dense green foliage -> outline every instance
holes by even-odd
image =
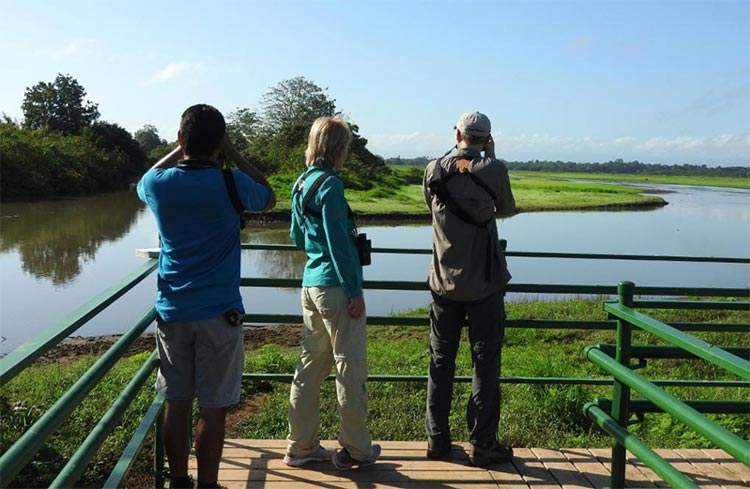
[[[288,175],[294,178],[304,169],[304,153],[310,128],[315,119],[322,116],[339,115],[334,99],[329,98],[325,90],[302,76],[280,82],[261,97],[259,112],[246,108],[240,108],[227,116],[227,130],[238,150],[262,171],[270,175]],[[372,188],[391,173],[380,157],[375,155],[366,148],[367,140],[358,133],[359,127],[349,122],[353,135],[349,158],[340,174],[349,188],[363,190]],[[282,189],[276,188],[282,195],[288,193],[288,187]]]
[[[79,132],[82,128],[92,125],[99,117],[98,104],[85,100],[86,92],[83,86],[75,79],[69,75],[58,74],[54,82],[40,82],[32,87],[26,89],[22,106],[24,117],[24,126],[33,129],[46,129],[71,134]]]
[[[134,139],[145,153],[149,153],[160,146],[166,145],[167,141],[160,137],[158,133],[158,130],[154,125],[147,124],[135,132],[133,136]]]
[[[0,123],[0,154],[2,161],[0,168],[0,197],[4,200],[32,198],[47,198],[59,196],[87,194],[124,188],[137,179],[145,166],[145,156],[128,132],[114,124],[99,122],[85,129],[79,134],[66,135],[56,131],[22,128],[10,123]]]
[[[6,117],[0,123],[0,199],[5,200],[86,194],[124,188],[134,181],[145,169],[146,155],[132,135],[119,125],[99,120],[98,104],[85,100],[86,91],[72,76],[59,74],[53,83],[41,82],[26,90],[23,104],[24,120],[21,126]]]

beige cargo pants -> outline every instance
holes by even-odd
[[[367,368],[366,319],[365,315],[356,321],[347,314],[348,295],[343,287],[304,287],[301,293],[303,324],[300,359],[297,365],[290,393],[288,446],[287,453],[292,456],[302,456],[314,451],[319,447],[318,430],[320,414],[320,386],[335,364],[336,371],[336,386],[340,424],[339,444],[356,460],[367,460],[371,454],[371,435],[365,424],[368,402],[366,386]]]

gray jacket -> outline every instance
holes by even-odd
[[[470,301],[482,299],[502,290],[510,279],[505,260],[498,245],[497,228],[495,216],[512,214],[515,210],[515,201],[511,190],[507,168],[501,160],[483,157],[477,149],[456,149],[449,155],[429,163],[424,171],[423,190],[425,201],[432,214],[433,232],[433,256],[428,281],[431,290],[441,296],[458,301]],[[458,217],[436,196],[431,184],[443,180],[445,189],[459,206],[476,221],[487,225],[482,227],[466,222]],[[444,180],[448,175],[459,171],[457,164],[460,160],[470,160],[465,170],[479,179],[494,193],[495,198],[467,175],[459,174]]]

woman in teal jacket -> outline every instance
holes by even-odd
[[[303,313],[303,327],[300,356],[290,394],[288,448],[284,460],[287,465],[299,466],[309,462],[331,460],[337,468],[344,470],[374,463],[380,453],[380,445],[373,445],[365,421],[367,410],[367,362],[365,305],[362,288],[362,268],[354,241],[356,230],[354,218],[345,199],[343,183],[335,173],[343,167],[351,140],[351,132],[346,122],[339,117],[320,117],[312,125],[305,154],[307,167],[292,188],[292,217],[290,236],[297,247],[304,250],[308,257],[303,274],[301,298]],[[336,365],[336,387],[341,428],[338,440],[342,449],[335,453],[322,447],[317,436],[320,405],[320,385]]]

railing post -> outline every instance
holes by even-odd
[[[164,408],[162,408],[161,413],[157,418],[154,427],[154,464],[155,488],[164,488],[165,484],[165,474],[164,465],[165,457],[164,442],[162,434],[162,429],[164,412]]]
[[[630,388],[618,380],[614,378],[613,391],[613,398],[611,415],[623,428],[627,429],[630,416]],[[616,345],[616,355],[615,360],[622,365],[630,368],[631,356],[632,330],[631,324],[624,320],[618,318]],[[626,461],[626,450],[624,446],[615,441],[612,447],[612,457],[611,488],[625,488]],[[618,283],[618,301],[621,305],[632,307],[635,284],[628,281]]]

